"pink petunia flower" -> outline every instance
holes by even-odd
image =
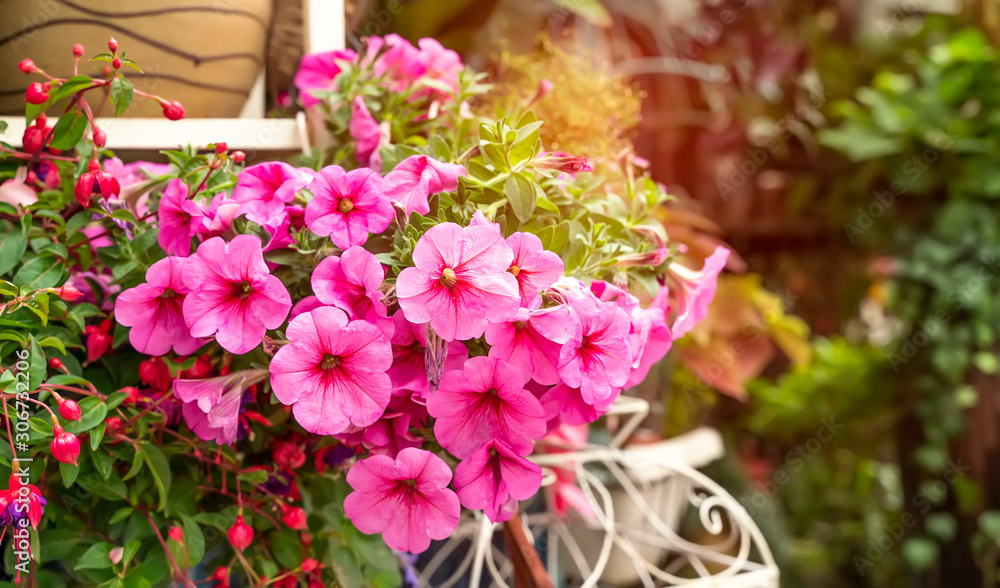
[[[499,235],[501,232],[501,228],[499,223],[493,222],[486,218],[486,217],[481,211],[477,210],[471,218],[468,226],[485,226],[493,228]]]
[[[325,306],[316,296],[307,296],[293,305],[289,315],[289,321],[293,320],[298,316],[309,312],[317,308]]]
[[[267,370],[242,370],[223,376],[205,379],[177,379],[173,381],[174,395],[183,402],[182,415],[188,427],[202,439],[208,441],[214,440],[220,445],[230,444],[235,441],[238,429],[241,404],[245,391],[252,385],[263,380],[267,375]]]
[[[458,177],[466,175],[466,169],[462,165],[445,163],[424,155],[413,155],[403,160],[385,176],[387,187],[387,195],[400,206],[404,208],[407,215],[416,212],[426,216],[430,211],[428,200],[429,195],[457,190]]]
[[[645,379],[653,365],[662,360],[671,349],[674,337],[666,321],[668,294],[668,287],[662,286],[648,308],[640,310],[646,315],[649,322],[650,328],[641,352],[630,373],[626,387],[634,386],[640,383]]]
[[[580,329],[574,328],[570,339],[561,349],[558,372],[563,381],[569,386],[580,388],[584,401],[592,405],[603,404],[609,397],[616,396],[627,381],[632,362],[632,357],[627,338],[631,323],[624,311],[612,302],[600,302],[587,291],[587,295],[570,300],[570,304],[579,319]]]
[[[411,427],[420,427],[426,419],[426,407],[417,403],[411,398],[403,396],[393,396],[386,411],[376,423],[364,428],[361,441],[371,454],[384,454],[394,458],[398,455],[399,451],[408,447],[421,447],[423,439],[412,434]]]
[[[468,357],[468,351],[465,345],[458,341],[446,342],[444,354],[436,354],[437,349],[428,350],[427,329],[426,324],[414,324],[408,321],[402,312],[398,312],[393,315],[394,329],[391,341],[393,358],[392,365],[388,372],[393,385],[393,390],[411,391],[414,398],[423,399],[431,390],[431,378],[428,374],[427,367],[429,363],[440,374],[450,370],[461,369]]]
[[[305,222],[311,231],[321,236],[329,235],[336,246],[342,249],[365,244],[370,233],[377,234],[383,232],[396,216],[390,200],[385,195],[384,179],[372,169],[364,168],[346,172],[343,168],[334,165],[322,169],[308,186],[314,198],[306,207]]]
[[[204,214],[201,224],[197,229],[199,234],[205,236],[221,236],[225,233],[229,232],[241,208],[240,204],[222,194],[216,194],[213,198],[208,208],[204,210]]]
[[[516,278],[506,271],[514,255],[499,233],[490,227],[471,226],[464,229],[453,223],[444,223],[430,228],[419,240],[413,252],[414,267],[404,269],[397,278],[396,292],[400,306],[409,321],[417,323],[428,323],[443,340],[465,340],[481,336],[488,322],[504,321],[515,313],[520,305]]]
[[[298,190],[306,187],[315,175],[313,171],[306,168],[296,168],[284,162],[266,162],[247,167],[239,175],[232,193],[232,200],[241,205],[240,214],[245,214],[250,221],[262,225],[282,215],[286,205],[292,202]]]
[[[459,498],[447,487],[452,477],[451,471],[441,458],[428,451],[414,448],[404,448],[395,459],[382,455],[375,455],[354,464],[347,473],[347,482],[355,490],[344,499],[345,514],[361,532],[369,534],[381,533],[386,544],[393,549],[418,553],[427,549],[431,539],[446,539],[457,529],[460,512]]]
[[[494,439],[481,446],[457,466],[454,477],[454,485],[461,504],[470,509],[482,509],[492,523],[507,521],[517,508],[517,501],[525,500],[531,497],[539,490],[542,480],[542,471],[540,467],[521,456],[502,441]]]
[[[390,342],[377,327],[365,321],[348,321],[347,315],[338,308],[321,307],[296,317],[289,325],[286,334],[290,343],[280,348],[273,358],[270,365],[272,387],[277,398],[286,405],[292,405],[295,418],[308,432],[329,435],[344,432],[350,425],[365,427],[376,422],[388,406],[391,394],[391,383],[386,371],[392,363]]]
[[[349,132],[351,136],[357,143],[356,152],[356,158],[359,164],[377,171],[381,173],[382,165],[379,149],[382,144],[387,141],[382,129],[378,123],[371,114],[362,97],[356,96],[352,105],[352,115],[349,124]]]
[[[524,389],[525,378],[517,369],[498,359],[486,357],[475,357],[468,360],[462,370],[454,370],[445,373],[439,389],[427,398],[428,413],[436,419],[434,433],[441,446],[460,459],[465,459],[481,446],[493,439],[500,439],[519,454],[525,455],[531,451],[533,440],[545,434],[546,428],[543,409],[534,395]]]
[[[281,326],[291,308],[291,297],[279,279],[270,275],[263,257],[260,239],[251,235],[239,235],[228,243],[218,236],[203,242],[194,255],[187,259],[183,268],[184,280],[190,291],[183,303],[183,315],[193,337],[208,337],[214,335],[223,348],[235,354],[243,354],[257,347],[266,331]]]
[[[558,383],[560,379],[557,369],[562,345],[568,341],[573,331],[571,325],[579,320],[567,305],[539,309],[540,299],[538,296],[528,308],[520,308],[516,314],[507,321],[488,324],[485,331],[486,341],[490,344],[489,356],[508,362],[525,376],[541,384],[550,385]]]
[[[183,281],[183,268],[185,259],[177,257],[167,257],[156,262],[146,271],[146,282],[123,292],[115,300],[114,317],[120,324],[131,327],[129,339],[134,349],[146,355],[164,356],[172,347],[178,355],[188,355],[197,350],[203,344],[192,336],[182,314],[182,305],[190,290]]]
[[[539,292],[546,289],[556,282],[563,273],[564,269],[564,264],[561,258],[555,253],[544,249],[540,240],[536,235],[529,233],[515,232],[505,240],[514,253],[514,258],[509,269],[510,273],[517,278],[522,307],[528,305],[533,299],[537,297]]]
[[[708,307],[715,295],[718,276],[724,268],[731,251],[723,246],[717,246],[715,250],[705,261],[702,271],[692,270],[676,262],[668,266],[668,275],[678,287],[675,291],[677,298],[677,315],[671,328],[674,338],[680,339],[707,315]]]
[[[584,401],[579,388],[573,388],[561,383],[550,388],[539,400],[543,408],[550,431],[562,424],[575,425],[581,425],[594,422],[602,415],[606,413],[617,396],[613,395],[599,406],[591,405]]]
[[[186,258],[190,253],[190,246],[191,238],[196,235],[206,212],[203,206],[187,197],[187,187],[181,179],[173,179],[164,190],[159,204],[158,215],[159,232],[157,238],[159,244],[168,255],[177,255]]]
[[[361,247],[355,246],[344,251],[340,257],[328,257],[322,260],[313,272],[311,279],[312,288],[318,298],[323,304],[335,306],[346,312],[351,319],[363,319],[379,327],[387,336],[391,336],[393,331],[393,320],[389,318],[380,288],[385,277],[385,270],[374,255]]]
[[[451,98],[456,94],[459,83],[459,73],[463,68],[463,64],[458,54],[454,51],[444,48],[438,40],[429,37],[419,39],[418,44],[420,52],[420,58],[424,66],[423,76],[443,84],[449,88],[451,92],[442,92],[436,89],[435,93],[445,98]]]
[[[335,90],[334,80],[341,71],[343,62],[355,62],[358,56],[352,49],[340,49],[332,51],[304,55],[301,60],[299,68],[294,78],[293,83],[298,90],[303,104],[307,108],[311,108],[320,102],[313,94],[315,90]]]
[[[408,86],[425,72],[426,68],[419,50],[407,40],[394,33],[387,35],[383,38],[375,36],[369,37],[366,55],[367,60],[374,59],[373,70],[376,76],[387,76],[391,88],[398,92],[404,91]],[[376,60],[375,58],[379,52],[383,52]]]

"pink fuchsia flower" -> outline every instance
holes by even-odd
[[[344,507],[347,516],[359,530],[366,534],[381,533],[386,544],[392,549],[417,553],[427,550],[431,539],[441,540],[449,537],[457,527],[460,511],[459,498],[448,487],[453,473],[440,457],[428,451],[414,448],[405,448],[394,459],[385,455],[375,455],[354,464],[347,473],[347,481],[354,491],[345,498]]]
[[[445,163],[424,155],[413,155],[403,160],[385,176],[388,197],[405,209],[407,215],[415,212],[426,216],[430,211],[428,200],[429,195],[457,190],[458,177],[466,175],[466,169],[462,165]]]
[[[239,235],[228,243],[218,236],[205,241],[185,263],[183,270],[184,280],[190,291],[183,303],[184,317],[193,337],[208,337],[213,335],[223,348],[234,354],[243,354],[257,347],[266,331],[281,326],[291,308],[291,297],[279,279],[270,275],[263,257],[260,239],[251,235]]]
[[[387,140],[383,136],[383,130],[371,114],[362,97],[356,96],[352,105],[352,115],[349,124],[349,132],[351,136],[357,143],[355,156],[359,164],[381,172],[382,164],[379,149],[382,143]]]
[[[668,305],[668,289],[663,285],[647,309],[641,309],[649,322],[649,330],[641,352],[634,363],[625,387],[635,386],[645,379],[653,365],[662,360],[671,349],[674,337],[666,321],[666,316]]]
[[[539,466],[527,460],[501,441],[494,439],[481,446],[456,467],[454,479],[454,485],[461,504],[470,509],[482,509],[490,520],[495,523],[508,520],[517,508],[517,501],[529,499],[539,490],[542,480],[542,471]]]
[[[514,253],[514,258],[508,271],[517,278],[522,306],[526,306],[536,297],[540,291],[548,288],[562,276],[564,269],[563,261],[556,253],[545,250],[540,240],[536,235],[529,233],[515,232],[506,239],[506,243]]]
[[[398,312],[393,315],[394,331],[391,339],[393,359],[391,367],[388,371],[394,390],[412,391],[414,398],[423,399],[431,390],[431,377],[427,370],[428,363],[440,374],[453,369],[461,369],[468,357],[468,350],[462,342],[454,341],[445,343],[444,352],[440,354],[437,348],[429,349],[426,324],[414,324],[408,321],[402,312]]]
[[[178,355],[189,355],[201,347],[201,342],[192,336],[182,313],[183,302],[190,290],[183,280],[184,259],[177,257],[167,257],[156,262],[146,271],[146,282],[123,292],[116,298],[114,316],[120,324],[131,327],[128,337],[133,347],[142,354],[160,356],[165,355],[172,347]]]
[[[344,251],[340,257],[328,257],[322,260],[313,272],[311,279],[312,288],[318,298],[323,304],[335,306],[346,312],[351,319],[362,319],[376,325],[388,336],[392,336],[393,322],[388,316],[380,288],[385,277],[385,271],[375,255],[356,245]]]
[[[267,377],[267,370],[242,370],[223,376],[205,379],[174,379],[173,384],[174,395],[183,402],[182,415],[189,428],[205,441],[214,441],[220,445],[226,445],[235,442],[238,430],[241,404],[246,390]]]
[[[315,175],[313,171],[306,168],[296,168],[284,162],[266,162],[247,167],[240,173],[232,193],[232,199],[241,205],[240,214],[245,214],[249,220],[260,225],[264,225],[284,213],[286,205],[292,202],[298,190],[306,187]]]
[[[9,487],[5,490],[0,490],[0,526],[15,526],[20,529],[25,527],[25,519],[35,530],[42,519],[47,502],[36,485],[24,484],[21,476],[14,472],[9,478]],[[18,469],[16,460],[13,469]]]
[[[391,366],[392,356],[389,341],[377,327],[365,321],[348,321],[347,315],[337,308],[322,307],[296,317],[289,325],[286,334],[290,342],[277,351],[270,364],[271,380],[275,395],[283,404],[292,405],[295,418],[308,432],[329,435],[341,433],[350,426],[365,427],[376,422],[388,406],[391,394],[391,383],[386,371]]]
[[[396,292],[400,306],[409,321],[416,323],[428,323],[444,341],[472,339],[482,335],[488,321],[495,322],[505,320],[514,314],[520,305],[516,278],[506,271],[513,258],[513,253],[500,234],[491,227],[471,226],[464,229],[453,223],[442,223],[431,228],[420,238],[412,253],[415,267],[404,269],[397,278]]]
[[[562,345],[568,341],[572,332],[572,324],[578,320],[567,305],[562,305],[544,309],[539,308],[541,298],[537,298],[529,308],[520,308],[516,314],[506,321],[488,324],[485,331],[486,341],[490,344],[489,356],[503,360],[519,370],[525,377],[541,384],[550,385],[558,383],[560,379],[557,369]]]
[[[630,320],[623,310],[613,303],[599,301],[587,292],[588,296],[582,296],[570,301],[570,305],[579,319],[579,329],[575,323],[571,339],[561,348],[558,372],[564,383],[572,387],[580,388],[584,401],[592,405],[600,405],[612,396],[616,396],[627,381],[632,362],[632,357],[627,337],[630,329]]]
[[[708,307],[715,295],[718,276],[724,268],[731,251],[723,246],[717,246],[715,250],[705,261],[702,271],[692,270],[676,262],[668,266],[668,275],[677,287],[675,291],[677,298],[677,315],[671,328],[674,338],[680,339],[707,315]]]
[[[329,236],[337,247],[344,249],[365,243],[370,233],[378,234],[384,231],[396,216],[390,200],[385,195],[384,179],[372,169],[364,168],[346,172],[343,168],[334,165],[322,169],[308,186],[314,198],[306,207],[305,222],[309,229],[320,236]]]
[[[434,433],[441,446],[460,459],[465,459],[481,446],[493,439],[500,439],[519,454],[525,455],[532,450],[532,440],[544,436],[546,429],[543,409],[534,395],[524,389],[525,378],[517,369],[498,359],[486,357],[475,357],[468,360],[463,369],[446,372],[437,391],[429,395],[427,402],[428,413],[436,419]]]
[[[341,73],[343,62],[352,62],[357,59],[357,55],[352,49],[341,49],[332,51],[304,55],[301,60],[299,68],[294,78],[293,83],[298,90],[303,104],[306,108],[310,108],[319,103],[319,99],[313,96],[313,91],[331,90],[335,89],[334,79]]]
[[[159,232],[157,238],[159,244],[168,255],[175,255],[186,257],[190,254],[191,238],[197,234],[205,213],[203,206],[187,198],[187,187],[181,179],[173,179],[164,190],[159,204],[158,215]]]

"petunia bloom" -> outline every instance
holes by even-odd
[[[368,534],[381,533],[386,544],[393,549],[418,553],[427,550],[431,539],[441,540],[449,537],[457,527],[460,513],[459,498],[447,487],[453,474],[441,458],[431,452],[415,448],[404,448],[395,459],[385,455],[375,455],[354,464],[347,473],[347,482],[355,490],[344,499],[345,513],[358,530]]]
[[[286,334],[290,342],[278,350],[270,363],[271,383],[276,397],[284,404],[291,405],[296,420],[310,433],[329,435],[341,433],[351,426],[363,427],[376,423],[388,405],[391,394],[391,383],[386,371],[393,360],[389,341],[377,327],[365,321],[350,321],[344,311],[331,307],[321,307],[296,317],[289,325]]]
[[[341,63],[346,62],[352,62],[357,59],[357,55],[352,49],[341,49],[332,51],[304,55],[301,60],[299,68],[294,78],[293,83],[298,90],[303,104],[307,108],[311,108],[320,102],[313,94],[314,91],[329,90],[335,89],[334,80],[342,70]]]
[[[182,304],[190,290],[183,280],[184,258],[168,257],[154,263],[146,272],[146,282],[123,292],[115,300],[114,317],[120,324],[131,327],[129,339],[133,347],[142,354],[160,356],[166,354],[172,347],[178,355],[189,355],[201,347],[201,342],[192,336],[182,314]]]
[[[522,306],[527,306],[538,294],[542,290],[546,289],[556,282],[563,273],[564,269],[564,264],[561,258],[555,253],[544,249],[540,239],[535,235],[530,233],[516,232],[505,240],[508,245],[514,253],[514,258],[509,269],[510,273],[517,278]]]
[[[617,396],[612,395],[598,407],[584,401],[579,388],[573,388],[561,383],[552,387],[539,398],[551,430],[561,424],[580,425],[594,422],[602,415],[606,413]]]
[[[649,322],[649,331],[641,351],[634,363],[627,382],[626,387],[634,386],[644,381],[652,366],[664,358],[671,348],[674,337],[666,321],[668,293],[667,287],[662,286],[647,309],[641,309]]]
[[[419,240],[412,254],[415,267],[404,269],[397,278],[396,291],[400,306],[409,321],[416,323],[428,323],[443,340],[465,340],[482,336],[488,321],[496,322],[505,320],[514,314],[520,305],[516,278],[506,271],[513,258],[513,253],[500,234],[491,227],[479,226],[461,227],[453,223],[444,223],[430,228]]]
[[[314,171],[304,168],[296,168],[284,162],[266,162],[247,167],[239,175],[232,193],[232,200],[241,205],[239,214],[245,214],[250,221],[262,225],[282,215],[286,205],[292,202],[298,190],[307,187],[314,175]]]
[[[379,149],[384,140],[382,128],[372,115],[366,105],[362,96],[356,96],[352,105],[352,115],[349,124],[349,132],[351,136],[357,143],[355,156],[359,164],[381,172],[382,166]]]
[[[372,253],[356,245],[344,251],[340,257],[326,257],[315,269],[311,277],[311,283],[316,296],[322,304],[335,306],[346,312],[351,319],[363,319],[380,327],[389,337],[392,333],[392,320],[388,317],[387,308],[382,299],[380,288],[385,277],[385,269]]]
[[[482,445],[494,439],[500,439],[520,455],[530,453],[533,440],[544,435],[546,431],[544,412],[536,397],[524,389],[525,378],[517,369],[498,359],[486,357],[476,357],[468,360],[463,369],[446,372],[437,391],[431,394],[427,401],[428,413],[436,419],[434,433],[441,446],[460,459],[465,459]]]
[[[592,405],[598,405],[618,394],[627,381],[632,362],[632,357],[627,337],[630,329],[630,320],[623,310],[613,303],[600,301],[588,293],[569,302],[579,320],[579,329],[575,328],[570,340],[561,348],[558,374],[568,386],[580,388],[584,401]]]
[[[517,508],[517,501],[529,499],[539,490],[542,480],[542,471],[540,467],[521,456],[502,441],[492,440],[479,448],[457,466],[454,478],[454,485],[461,504],[470,509],[482,509],[492,523],[507,521]]]
[[[158,220],[159,232],[157,236],[158,243],[168,255],[178,255],[186,258],[190,253],[191,239],[198,231],[205,213],[203,206],[187,197],[187,187],[181,179],[173,179],[163,191],[158,210]]]
[[[715,295],[718,276],[724,268],[731,251],[723,246],[718,246],[712,254],[705,260],[703,268],[700,272],[688,268],[677,262],[671,264],[668,268],[668,275],[676,285],[677,305],[677,315],[671,328],[674,338],[681,338],[707,315],[708,307]]]
[[[205,441],[214,441],[220,445],[232,444],[236,439],[238,430],[240,410],[245,391],[252,385],[263,380],[267,375],[266,370],[242,370],[223,376],[205,379],[174,379],[173,384],[174,395],[183,402],[182,415],[189,428]]]
[[[243,354],[255,348],[267,330],[279,327],[284,321],[291,307],[291,297],[279,279],[271,275],[263,258],[260,239],[251,235],[239,235],[227,244],[221,237],[213,237],[201,244],[196,253],[187,259],[183,268],[184,282],[190,290],[183,303],[183,316],[193,337],[208,337],[214,335],[221,346],[233,354]]]
[[[489,356],[504,360],[520,371],[525,377],[541,384],[550,385],[558,383],[560,379],[557,369],[562,345],[568,341],[572,332],[572,324],[578,320],[566,304],[543,309],[539,308],[540,300],[537,296],[530,308],[522,308],[507,321],[487,324],[485,333],[487,342],[490,346]]]
[[[390,200],[385,195],[384,179],[372,169],[364,168],[347,172],[341,167],[333,165],[323,168],[307,187],[314,197],[306,207],[305,222],[309,229],[320,236],[329,236],[337,247],[344,249],[365,243],[370,233],[378,234],[384,231],[396,216]]]
[[[392,365],[388,372],[393,385],[393,390],[403,390],[411,392],[414,397],[422,399],[431,391],[433,375],[428,373],[428,363],[437,375],[455,369],[461,369],[468,357],[468,351],[465,345],[458,341],[446,342],[442,354],[438,348],[429,349],[426,324],[414,324],[408,321],[402,312],[397,312],[392,317],[394,328],[391,340],[393,358]],[[440,379],[433,383],[435,390]]]
[[[445,163],[424,155],[411,155],[398,164],[385,177],[387,188],[387,196],[404,208],[407,215],[416,212],[426,216],[430,211],[428,200],[429,195],[457,190],[458,177],[466,175],[465,169],[462,165]]]

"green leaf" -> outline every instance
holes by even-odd
[[[163,510],[166,506],[171,483],[171,474],[168,460],[157,447],[146,442],[142,442],[138,447],[151,471],[160,499],[158,510]]]
[[[79,402],[82,413],[80,420],[68,422],[64,426],[65,430],[75,434],[79,434],[88,431],[102,423],[107,415],[108,410],[106,405],[100,399],[93,397],[88,397]]]
[[[78,560],[74,570],[89,569],[105,569],[113,567],[109,555],[113,546],[107,542],[99,542],[89,547]]]
[[[90,431],[90,446],[92,451],[96,452],[102,442],[106,429],[105,423],[102,423]]]
[[[116,392],[107,396],[105,403],[108,409],[108,410],[112,410],[118,406],[122,402],[130,396],[124,392]]]
[[[267,471],[263,470],[255,470],[251,472],[238,474],[239,479],[243,482],[257,485],[266,483],[269,476]]]
[[[507,198],[512,210],[520,222],[524,223],[531,219],[533,213],[541,190],[536,183],[519,174],[511,174],[507,179],[505,183],[504,194]]]
[[[296,567],[301,562],[300,551],[301,542],[296,532],[287,529],[282,531],[274,532],[269,536],[272,553],[279,564],[283,567],[289,569]]]
[[[62,477],[64,486],[69,489],[74,483],[79,473],[79,466],[60,462],[59,467],[60,473]]]
[[[124,547],[123,555],[121,565],[125,565],[128,564],[138,551],[142,543],[138,540],[133,540],[127,542]]]
[[[205,550],[205,539],[202,531],[198,523],[189,516],[185,515],[181,515],[184,529],[184,539],[187,545],[187,552],[190,566],[194,566],[201,562],[204,556]]]
[[[53,336],[43,338],[38,343],[43,347],[50,347],[59,350],[61,354],[65,355],[67,352],[63,341]]]
[[[77,109],[76,111],[70,112],[61,116],[53,129],[52,134],[51,147],[55,149],[66,150],[72,150],[83,137],[89,124],[88,119],[81,109]]]
[[[29,335],[30,345],[29,366],[29,391],[35,391],[45,381],[47,367],[46,362],[46,357],[34,335]]]
[[[143,455],[141,451],[136,451],[134,455],[132,464],[129,471],[125,475],[122,479],[126,481],[134,477],[141,471],[144,461]]]
[[[116,108],[116,116],[119,116],[128,109],[133,99],[134,90],[133,85],[129,80],[119,76],[114,79],[111,84],[111,99]]]
[[[64,260],[48,255],[44,255],[31,258],[18,270],[13,279],[13,284],[30,289],[38,289],[54,287],[59,285],[63,279],[65,268]]]
[[[94,80],[90,76],[82,75],[78,75],[70,78],[60,85],[58,89],[53,92],[54,94],[53,102],[57,102],[63,98],[75,93],[80,90],[92,85]]]
[[[133,508],[130,506],[125,506],[120,509],[113,514],[108,521],[108,525],[113,525],[119,522],[123,521],[129,517],[133,511]]]
[[[108,451],[102,450],[98,447],[96,450],[92,449],[91,454],[95,468],[104,480],[108,480],[110,476],[113,465],[112,456]]]
[[[27,247],[27,230],[30,223],[20,223],[18,227],[6,219],[0,219],[0,275],[4,274],[9,271],[19,263]]]
[[[916,570],[925,570],[931,567],[937,559],[939,551],[939,547],[933,540],[923,537],[919,537],[904,541],[902,548],[902,552],[904,559],[910,566]]]

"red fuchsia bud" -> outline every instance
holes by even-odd
[[[124,547],[116,547],[111,549],[109,553],[109,559],[113,565],[117,565],[122,562],[124,551]]]
[[[274,587],[277,588],[297,588],[298,584],[298,580],[293,576],[287,576],[275,582]]]
[[[220,142],[215,144],[215,153],[217,154],[221,154],[225,153],[228,149],[227,148],[227,144],[224,142]]]
[[[76,401],[69,399],[62,399],[59,403],[59,413],[62,418],[68,421],[76,421],[80,420],[82,413],[81,407],[79,405]]]
[[[99,129],[95,129],[93,133],[93,141],[96,146],[102,148],[106,145],[107,135],[103,130]]]
[[[110,37],[108,42],[108,46],[109,50],[113,53],[116,53],[118,48],[118,43],[114,37]]]
[[[50,450],[54,458],[63,463],[76,465],[80,452],[79,440],[76,435],[64,431],[58,423],[55,423],[53,427],[53,433],[55,437],[50,445]]]
[[[300,507],[286,507],[285,513],[282,520],[290,529],[297,530],[303,530],[308,528],[307,521],[307,516],[305,510]]]
[[[25,152],[32,155],[36,154],[42,150],[48,130],[44,125],[40,126],[36,124],[26,128],[22,136],[22,144]]]
[[[252,528],[245,523],[242,516],[237,516],[235,523],[228,529],[228,538],[230,542],[238,551],[242,552],[252,543],[254,532]]]
[[[169,369],[165,362],[159,357],[153,357],[140,363],[139,370],[140,380],[146,385],[151,387],[156,390],[165,390],[169,388],[173,380]]]
[[[170,539],[174,540],[178,542],[183,542],[183,531],[180,527],[174,526],[169,529],[168,535]]]
[[[243,416],[250,420],[258,423],[268,427],[272,426],[272,423],[263,415],[258,412],[250,410],[245,411]]]
[[[161,103],[163,114],[167,119],[176,121],[184,118],[185,114],[184,108],[181,103],[175,100],[168,102],[165,101]]]
[[[115,70],[119,70],[122,66],[122,63],[120,58],[115,57],[112,61],[112,66]]]
[[[209,354],[204,354],[199,356],[194,365],[189,369],[183,372],[182,377],[189,379],[200,379],[205,378],[211,374],[213,370],[212,358]]]
[[[102,68],[102,75],[106,78],[110,77],[113,71],[113,70],[110,65],[104,65]]]
[[[25,96],[26,101],[31,104],[36,105],[44,104],[48,99],[51,86],[48,82],[43,83],[35,82],[28,86]]]
[[[127,397],[121,403],[125,405],[130,405],[134,404],[139,400],[140,396],[139,390],[133,386],[129,386],[121,388],[118,392],[122,392],[127,394]]]
[[[52,291],[61,299],[68,302],[73,302],[82,296],[82,291],[71,285],[66,285]]]
[[[311,580],[308,585],[308,588],[324,588],[324,586],[322,582],[318,580]]]
[[[229,575],[230,573],[228,568],[221,566],[215,569],[212,575],[209,579],[214,581],[223,583],[228,585],[229,581]]]
[[[320,566],[319,562],[315,559],[311,558],[308,558],[302,561],[301,568],[304,573],[309,573],[315,570]]]
[[[279,441],[275,445],[273,456],[276,463],[285,469],[292,470],[299,468],[306,462],[306,454],[302,449],[293,443],[283,441]]]
[[[112,416],[105,420],[106,433],[108,435],[121,432],[124,423],[121,418],[116,416]]]
[[[72,51],[74,56],[78,58],[83,56],[85,52],[85,47],[81,44],[78,43],[73,45]]]
[[[310,533],[304,531],[301,535],[301,541],[303,545],[308,548],[311,544],[313,539]]]
[[[49,365],[52,369],[59,370],[63,369],[63,362],[58,358],[51,358],[49,361]]]
[[[33,61],[30,59],[23,59],[19,64],[19,68],[23,73],[28,74],[35,72],[37,68]]]
[[[236,163],[242,163],[245,159],[245,153],[241,151],[235,151],[231,154],[232,160]]]
[[[113,340],[110,334],[111,324],[110,320],[103,320],[99,326],[91,325],[85,327],[84,333],[87,337],[86,344],[88,361],[93,362],[109,351]]]

